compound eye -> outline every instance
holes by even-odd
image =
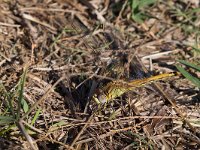
[[[107,98],[105,94],[101,94],[98,96],[98,100],[103,104],[107,102]]]

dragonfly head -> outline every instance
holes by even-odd
[[[107,98],[105,94],[103,92],[99,92],[99,91],[95,93],[93,97],[94,101],[98,104],[103,104],[107,102]]]

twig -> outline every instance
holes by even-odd
[[[24,126],[22,122],[24,121],[22,120],[21,118],[17,124],[18,127],[28,142],[31,148],[31,149],[36,150],[38,150],[38,148],[34,146],[33,141],[32,139],[26,131]]]
[[[75,138],[70,146],[73,147],[74,145],[77,141],[83,132],[91,122],[91,121],[93,117],[93,115],[91,115],[88,120],[86,124],[85,124],[81,130]]]
[[[62,9],[52,8],[47,8],[33,7],[27,7],[25,8],[19,8],[19,10],[23,12],[35,11],[39,11],[42,12],[40,11],[51,12],[58,12],[73,13],[81,13],[78,11],[66,9]]]
[[[32,16],[24,13],[23,16],[23,18],[31,21],[42,25],[49,28],[54,31],[57,31],[56,28],[55,28],[47,23],[45,22],[40,21],[39,19]]]
[[[169,55],[171,53],[177,52],[181,50],[177,49],[176,50],[163,52],[158,53],[145,56],[141,58],[142,61],[146,59],[150,59],[148,58],[155,59],[160,58],[162,56]]]
[[[21,25],[12,24],[0,22],[0,26],[5,26],[12,27],[16,27],[17,28],[21,26]]]
[[[102,139],[109,136],[113,135],[120,132],[129,130],[133,128],[132,126],[130,127],[129,127],[121,129],[115,130],[111,130],[111,131],[106,133],[99,136],[98,135],[98,139]],[[76,144],[80,144],[90,142],[94,140],[94,138],[90,138],[76,142]]]
[[[38,133],[42,133],[44,132],[40,130],[29,124],[23,120],[22,119],[22,123],[23,123],[29,128]]]
[[[118,16],[117,17],[115,21],[115,24],[119,24],[119,20],[122,18],[122,14],[125,9],[126,5],[127,7],[128,0],[126,0],[123,5],[121,10],[120,11]]]

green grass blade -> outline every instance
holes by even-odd
[[[200,53],[200,48],[199,48],[195,46],[191,46],[194,50]]]
[[[0,130],[0,136],[2,136],[7,132],[11,130],[14,130],[12,129],[16,127],[16,124],[13,124],[5,128]]]
[[[7,92],[7,91],[3,84],[1,82],[0,84],[0,91],[2,91],[4,96],[4,99],[2,100],[5,100],[5,104],[7,108],[12,114],[14,116],[15,116],[14,111],[13,105],[11,99],[12,99],[11,96],[12,94]]]
[[[200,80],[197,78],[193,76],[189,73],[183,68],[179,66],[176,66],[177,68],[183,75],[184,76],[194,84],[198,87],[200,88]]]
[[[34,124],[38,118],[41,111],[42,110],[38,109],[35,114],[34,117],[31,122],[31,125],[35,125]]]
[[[26,100],[22,99],[21,104],[24,112],[26,113],[29,109],[28,102],[27,104]]]
[[[4,125],[9,124],[15,121],[15,119],[11,116],[0,116],[0,125]]]
[[[144,16],[142,14],[138,13],[136,14],[134,14],[131,16],[134,21],[141,24],[143,21]]]
[[[6,103],[6,107],[9,108],[10,106],[9,105],[8,98],[7,100],[8,96],[9,96],[7,91],[3,84],[0,82],[0,89],[1,95],[5,97],[3,100],[4,102],[5,105]]]
[[[200,72],[200,66],[194,64],[186,61],[184,60],[178,60],[179,62],[185,65],[194,69],[195,70]]]
[[[157,0],[141,0],[139,4],[139,7],[143,7],[142,8],[155,3]]]
[[[20,117],[20,114],[21,106],[23,103],[23,98],[24,88],[26,76],[28,68],[29,67],[26,67],[23,74],[22,75],[18,85],[18,90],[17,90],[19,95],[18,96],[18,103],[17,116],[16,115],[17,121]]]
[[[200,12],[200,8],[195,8],[193,9],[192,9],[188,12],[189,14],[198,13]]]
[[[134,11],[138,8],[139,2],[139,0],[131,0],[131,6],[132,12],[136,12]]]

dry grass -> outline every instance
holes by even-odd
[[[91,99],[95,91],[102,87],[111,80],[129,80],[148,77],[152,74],[156,74],[177,71],[175,65],[178,59],[183,59],[193,62],[199,62],[199,53],[193,50],[193,46],[199,47],[198,42],[195,46],[195,38],[198,38],[199,30],[199,4],[188,0],[180,1],[158,1],[146,6],[140,4],[135,7],[131,6],[130,2],[136,4],[134,0],[128,1],[106,0],[102,2],[96,0],[64,1],[60,0],[54,1],[50,0],[45,2],[20,0],[16,1],[3,0],[0,5],[0,97],[1,103],[0,114],[0,149],[113,149],[198,149],[200,144],[200,118],[199,106],[200,98],[199,88],[194,85],[182,76],[173,77],[131,91],[102,106],[98,106]],[[199,72],[191,71],[193,75],[199,79]]]

